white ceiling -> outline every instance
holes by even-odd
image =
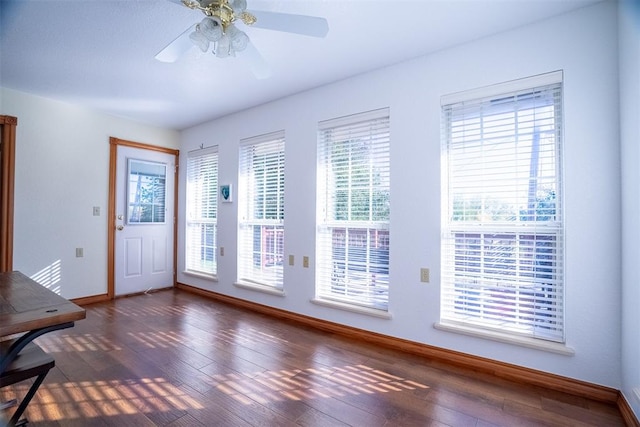
[[[410,1],[354,0],[248,0],[248,9],[319,16],[328,19],[330,33],[323,39],[247,27],[238,23],[271,67],[271,78],[256,80],[240,53],[237,58],[219,59],[192,49],[175,63],[163,63],[153,59],[157,53],[187,28],[202,19],[203,13],[166,0],[0,0],[0,86],[83,106],[130,119],[173,129],[181,129],[314,87],[537,21],[594,3],[599,0],[414,0]]]

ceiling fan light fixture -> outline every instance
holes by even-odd
[[[234,13],[235,14],[239,16],[241,14],[245,11],[247,7],[247,3],[246,0],[230,0],[228,3],[229,5],[232,9]]]
[[[196,30],[189,35],[189,37],[192,43],[199,48],[202,52],[206,52],[209,48],[209,41],[205,35],[200,31],[199,25],[197,25]]]
[[[224,34],[223,29],[222,21],[217,17],[205,17],[198,26],[201,32],[209,41],[216,42],[221,39]]]
[[[216,44],[215,49],[213,53],[219,58],[225,58],[229,56],[235,56],[231,45],[231,41],[230,37],[225,33],[220,40]]]
[[[228,26],[226,34],[229,36],[232,49],[238,52],[243,51],[247,46],[249,42],[249,37],[242,31],[233,25]]]

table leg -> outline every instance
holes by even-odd
[[[39,375],[31,386],[27,394],[21,402],[10,420],[9,419],[8,427],[12,427],[16,425],[27,407],[30,401],[33,397],[48,373],[48,371]]]
[[[2,375],[24,347],[36,338],[46,333],[57,330],[69,328],[74,326],[74,322],[69,322],[42,328],[33,330],[26,333],[14,341],[9,347],[6,353],[1,355],[0,364],[0,375]]]

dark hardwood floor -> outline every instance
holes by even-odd
[[[41,347],[55,356],[56,364],[26,412],[30,426],[346,426],[608,426],[625,425],[616,406],[543,389],[519,384],[375,346],[292,324],[213,301],[180,290],[167,290],[88,306],[86,319],[78,322],[74,328],[46,335],[36,340]],[[0,389],[0,401],[25,394],[28,384]]]

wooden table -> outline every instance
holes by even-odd
[[[9,421],[9,425],[14,425],[39,387],[47,371],[55,364],[50,356],[46,355],[35,345],[28,345],[36,338],[49,332],[72,327],[76,320],[84,319],[86,315],[85,310],[48,289],[19,272],[15,271],[8,273],[0,273],[0,377],[6,379],[8,385],[13,381],[20,381],[32,375],[28,363],[22,372],[17,368],[24,359],[30,360],[36,348],[36,355],[48,356],[49,363],[45,371],[32,385],[23,401],[14,415]]]
[[[11,341],[11,345],[0,350],[0,375],[2,374],[25,346],[39,336],[52,331],[72,327],[75,321],[86,318],[86,313],[84,309],[58,295],[19,272],[0,273],[0,339],[17,334],[22,334],[19,338]]]

